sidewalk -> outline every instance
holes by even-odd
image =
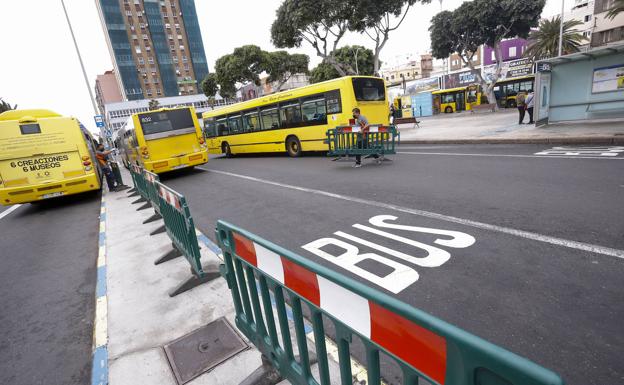
[[[559,123],[538,127],[526,124],[518,125],[518,114],[517,110],[502,110],[495,113],[467,113],[441,114],[431,117],[419,118],[420,128],[399,127],[402,143],[516,143],[578,144],[583,143],[608,144],[624,144],[624,120],[585,121],[581,122]],[[529,120],[527,115],[525,122]]]
[[[168,293],[190,276],[190,265],[183,256],[154,266],[156,259],[171,249],[171,241],[166,233],[149,236],[151,232],[162,225],[162,219],[145,225],[141,223],[153,214],[153,209],[136,210],[143,204],[132,204],[138,197],[128,197],[127,191],[105,193],[103,200],[103,223],[106,255],[102,264],[105,269],[105,310],[98,313],[97,339],[101,340],[108,353],[108,365],[102,364],[108,373],[108,382],[101,379],[93,384],[128,385],[144,384],[165,385],[179,385],[164,346],[223,317],[235,328],[235,311],[230,291],[225,280],[221,277],[171,298]],[[236,329],[249,348],[238,353],[220,364],[186,383],[192,385],[217,384],[229,385],[239,384],[262,365],[260,352]],[[197,230],[203,267],[217,267],[221,262],[217,246]],[[329,360],[332,384],[339,384],[338,351],[334,342],[326,338],[325,342]],[[365,368],[352,360],[351,366],[354,379],[363,380],[367,375]],[[314,354],[313,332],[310,325],[305,325],[309,351]],[[294,351],[298,351],[291,316],[288,308]],[[124,168],[122,172],[125,181],[132,181]],[[318,366],[313,364],[312,371],[318,380]],[[282,381],[279,385],[288,385],[289,381]]]

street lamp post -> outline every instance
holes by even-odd
[[[76,51],[78,56],[82,71],[83,75],[90,97],[92,105],[94,110],[94,114],[97,115],[99,114],[93,93],[90,87],[82,58],[77,44],[72,26],[63,0],[61,2],[65,15],[70,31]]]
[[[562,46],[563,34],[564,14],[564,10],[565,0],[562,0],[561,8],[560,25],[559,39],[558,52],[558,56],[562,56]]]

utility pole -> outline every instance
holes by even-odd
[[[84,78],[90,97],[91,101],[94,111],[94,115],[99,115],[99,114],[93,93],[89,84],[83,61],[77,44],[72,26],[63,0],[61,2],[70,31],[73,41],[79,60]]]
[[[565,0],[562,0],[561,10],[560,23],[559,41],[558,50],[558,56],[562,56],[562,46],[563,34],[564,14],[564,10]]]

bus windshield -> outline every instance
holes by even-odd
[[[175,109],[170,111],[152,112],[139,114],[139,119],[144,135],[148,135],[186,129],[190,129],[195,130],[191,112],[189,109]]]
[[[383,79],[361,78],[353,78],[352,82],[356,100],[359,101],[385,101],[385,88]]]

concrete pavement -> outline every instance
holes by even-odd
[[[420,128],[410,128],[402,125],[400,129],[402,142],[409,143],[554,143],[577,144],[581,143],[624,144],[624,120],[612,120],[557,123],[538,127],[526,124],[518,125],[518,113],[516,109],[510,109],[492,113],[476,113],[466,112],[450,114],[441,114],[431,117],[418,118],[420,122]],[[527,116],[524,123],[529,122]]]

